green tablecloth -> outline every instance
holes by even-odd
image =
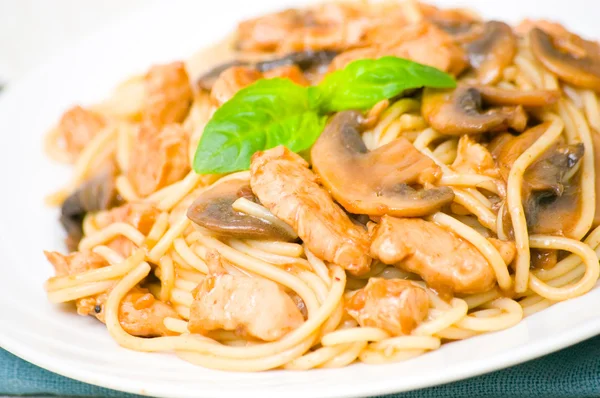
[[[534,397],[561,398],[600,397],[600,335],[569,348],[527,363],[489,374],[445,385],[412,392],[392,395],[386,398],[392,398],[487,397],[524,398]],[[47,395],[86,397],[118,397],[129,398],[135,396],[78,382],[49,372],[24,361],[5,351],[0,349],[0,395]]]

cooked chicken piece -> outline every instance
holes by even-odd
[[[238,91],[247,86],[262,78],[262,74],[254,68],[245,66],[232,66],[221,73],[215,82],[211,91],[211,98],[219,107],[233,97]]]
[[[230,266],[234,266],[230,262],[221,256],[217,250],[212,249],[207,252],[205,260],[210,274],[217,275],[227,273],[225,265]]]
[[[245,51],[268,51],[285,53],[294,51],[332,49],[343,49],[360,44],[369,22],[369,18],[365,15],[364,7],[357,7],[351,4],[329,3],[303,10],[295,9],[290,9],[245,21],[239,24],[237,32],[237,49]]]
[[[71,163],[75,161],[80,153],[87,144],[106,126],[107,122],[103,116],[95,112],[86,109],[79,106],[75,106],[64,113],[57,127],[59,131],[59,136],[66,151],[69,155]]]
[[[304,320],[302,314],[290,296],[283,291],[275,282],[263,278],[221,273],[207,277],[193,292],[194,300],[190,308],[190,316],[188,328],[192,333],[205,333],[212,330],[220,329],[234,331],[243,336],[252,336],[265,341],[274,341],[300,326]]]
[[[254,193],[264,205],[276,216],[290,225],[313,253],[321,259],[340,265],[351,273],[357,275],[368,272],[371,260],[368,255],[369,249],[368,233],[361,227],[354,224],[347,215],[332,199],[329,193],[317,183],[317,176],[308,169],[308,163],[298,155],[281,146],[269,150],[255,153],[251,163],[251,186]]]
[[[367,27],[371,24],[365,19],[354,19],[333,24],[308,27],[296,30],[289,35],[280,46],[280,51],[285,52],[309,50],[317,51],[321,50],[340,49],[351,48],[363,44],[363,40]]]
[[[148,234],[161,211],[149,203],[129,203],[115,208],[103,213],[101,216],[97,217],[97,223],[100,228],[102,228],[116,222],[124,222],[130,224],[140,231],[144,235]]]
[[[475,141],[467,135],[463,135],[459,140],[457,151],[457,155],[451,167],[456,171],[462,173],[469,173],[491,175],[489,176],[499,177],[499,173],[494,160],[490,152],[482,145]]]
[[[125,296],[119,308],[119,319],[122,327],[129,333],[133,335],[146,337],[161,336],[172,334],[164,326],[163,321],[165,317],[180,318],[170,306],[157,300],[145,289],[136,287]],[[47,258],[55,268],[57,276],[73,275],[107,266],[108,262],[101,256],[92,252],[75,252],[68,255],[63,255],[57,252],[44,252]],[[105,322],[104,305],[108,297],[109,291],[76,300],[77,313],[81,315],[93,315],[102,322]]]
[[[239,24],[236,33],[237,39],[236,46],[238,50],[245,51],[275,51],[289,34],[289,32],[304,25],[305,16],[307,12],[295,9],[288,9],[283,11],[262,16],[257,18],[244,21]]]
[[[182,62],[174,62],[169,64],[152,66],[145,76],[146,97],[144,106],[142,110],[142,121],[161,127],[168,124],[182,122],[187,114],[192,101],[193,95],[188,74]]]
[[[505,241],[494,238],[488,238],[488,240],[498,251],[502,258],[506,264],[510,264],[513,260],[516,254],[516,247],[514,242],[510,241]]]
[[[105,259],[101,256],[93,252],[74,252],[67,255],[64,255],[58,252],[54,252],[44,251],[45,256],[55,269],[56,276],[63,276],[79,274],[87,271],[104,267],[108,265]]]
[[[404,58],[440,69],[455,75],[459,74],[467,65],[467,60],[465,52],[453,39],[450,35],[429,22],[423,22],[415,25],[401,26],[394,32],[382,32],[381,37],[375,37],[371,38],[375,44],[369,47],[346,51],[335,58],[330,66],[330,70],[341,69],[354,60],[367,58],[374,59],[386,56],[394,56]]]
[[[409,272],[413,272],[421,276],[430,287],[445,291],[450,290],[457,293],[478,293],[488,291],[495,285],[495,275],[492,268],[480,252],[470,244],[447,230],[433,223],[420,219],[397,218],[383,216],[379,224],[374,228],[370,254],[384,263],[394,265]]]
[[[126,295],[121,303],[119,310],[119,320],[123,328],[129,333],[136,336],[142,336],[147,337],[173,335],[164,325],[164,318],[169,317],[179,319],[179,317],[173,308],[166,304],[155,299],[154,296],[145,289],[139,288],[135,288]]]
[[[288,78],[293,82],[300,85],[304,86],[308,86],[309,82],[300,68],[296,65],[285,65],[272,69],[268,71],[264,72],[263,76],[267,79],[274,78]]]
[[[176,334],[167,329],[164,325],[164,318],[168,317],[181,319],[172,307],[158,300],[146,289],[135,287],[123,299],[119,308],[119,321],[124,330],[131,335],[143,337],[152,337],[173,335]],[[81,315],[93,315],[104,324],[105,318],[104,305],[108,297],[108,291],[98,295],[77,300],[77,312]]]
[[[389,332],[392,336],[409,334],[418,324],[426,318],[429,308],[429,299],[425,290],[409,281],[400,279],[394,279],[370,278],[367,285],[355,293],[346,304],[346,311],[363,327],[377,327]]]
[[[286,65],[266,71],[264,74],[251,66],[232,66],[223,71],[216,80],[211,90],[211,99],[216,105],[220,106],[232,98],[238,91],[263,78],[269,79],[278,77],[287,78],[300,85],[309,85],[308,81],[299,67],[295,65]]]
[[[139,127],[135,146],[131,155],[127,176],[137,193],[142,197],[148,196],[159,189],[178,181],[189,171],[188,142],[188,136],[180,125],[172,124],[159,129],[152,125],[144,124]]]
[[[141,232],[142,234],[147,235],[150,231],[160,213],[158,209],[151,204],[147,203],[129,203],[100,214],[96,218],[96,223],[99,228],[103,228],[115,222],[123,222],[131,225]],[[107,246],[114,250],[126,258],[133,254],[137,247],[133,242],[123,236],[119,236],[108,243]]]

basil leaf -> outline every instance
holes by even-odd
[[[295,152],[299,152],[308,149],[321,133],[325,125],[326,117],[319,114],[315,109],[310,107],[306,88],[295,84],[287,79],[274,79],[260,80],[241,90],[215,112],[205,128],[194,157],[193,167],[196,172],[201,174],[226,173],[249,169],[251,157],[255,152],[282,145]]]
[[[328,113],[351,109],[365,110],[372,107],[379,101],[397,96],[407,89],[414,89],[423,87],[440,88],[453,88],[457,86],[453,77],[435,68],[397,57],[387,56],[377,59],[365,59],[354,61],[341,70],[336,71],[326,76],[318,86],[309,90],[309,98],[313,106],[318,106],[322,113]]]
[[[193,168],[199,174],[226,173],[248,169],[251,157],[255,152],[282,145],[295,152],[301,152],[310,148],[324,129],[328,113],[350,109],[366,110],[382,100],[397,96],[405,90],[423,87],[440,88],[453,88],[457,84],[450,75],[431,67],[396,57],[388,56],[376,60],[366,59],[352,62],[345,68],[329,74],[318,86],[306,88],[295,84],[287,79],[276,79],[260,80],[241,90],[231,99],[218,109],[206,126],[195,154]]]

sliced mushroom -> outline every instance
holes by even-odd
[[[283,222],[279,224],[271,221],[234,210],[232,204],[241,197],[254,202],[258,201],[252,192],[248,181],[239,179],[233,179],[228,181],[218,183],[201,194],[190,206],[187,213],[188,218],[196,224],[220,235],[245,239],[294,241],[297,237],[291,229],[283,227]]]
[[[337,54],[337,52],[329,50],[315,51],[303,51],[290,53],[279,58],[266,60],[258,62],[253,62],[238,60],[233,60],[217,66],[199,77],[197,81],[197,86],[202,89],[206,90],[210,90],[213,86],[220,74],[227,69],[233,66],[246,66],[255,68],[259,72],[263,73],[279,67],[290,65],[297,65],[300,69],[304,71],[328,66]]]
[[[570,175],[570,171],[576,166],[583,156],[584,147],[582,143],[570,145],[558,143],[545,152],[541,157],[528,167],[524,175],[525,188],[531,191],[548,191],[557,196],[561,195],[564,189],[565,176]],[[547,129],[550,123],[546,122],[532,128],[516,137],[509,134],[504,134],[494,139],[491,145],[491,152],[496,161],[502,177],[507,180],[512,166],[518,157],[538,139]]]
[[[511,64],[517,50],[517,40],[510,26],[502,22],[494,21],[489,21],[484,24],[482,35],[478,38],[467,44],[466,48],[471,66],[475,69],[477,76],[477,80],[482,84],[491,84],[497,82],[502,75],[504,69]]]
[[[482,32],[482,26],[478,21],[466,20],[458,20],[438,18],[429,18],[432,23],[452,36],[454,40],[460,43],[473,41],[480,36]]]
[[[470,12],[460,9],[441,9],[431,6],[427,6],[421,3],[419,6],[420,12],[425,18],[425,19],[452,36],[457,42],[462,43],[471,41],[481,35],[483,24],[479,17]]]
[[[519,156],[537,140],[549,127],[551,123],[547,122],[538,125],[527,130],[518,136],[514,136],[508,133],[499,135],[493,139],[488,148],[495,160],[502,176],[505,181],[507,181],[512,166]]]
[[[533,54],[546,68],[557,75],[563,80],[576,86],[592,89],[596,91],[600,91],[600,45],[591,46],[588,41],[586,45],[582,45],[584,39],[578,38],[573,44],[578,51],[575,53],[573,47],[564,45],[559,46],[551,35],[539,28],[532,28],[529,34],[529,38]],[[593,46],[596,51],[591,51]]]
[[[582,143],[570,145],[559,142],[550,148],[525,171],[522,196],[529,231],[533,233],[554,234],[567,234],[575,221],[580,203],[578,194],[579,190],[579,185],[571,180],[575,170],[583,156],[584,148]],[[512,166],[518,157],[538,139],[547,129],[550,123],[544,123],[526,131],[517,137],[507,134],[498,137],[491,143],[492,151],[504,180],[507,180]],[[510,224],[510,218],[505,218],[505,223]]]
[[[584,151],[584,147],[582,143],[570,145],[563,144],[558,145],[548,153],[529,167],[524,174],[524,179],[529,185],[532,191],[546,191],[551,193],[556,196],[561,196],[564,191],[565,177],[574,166],[582,159]]]
[[[560,99],[560,91],[556,90],[515,90],[507,89],[491,86],[475,85],[474,88],[479,91],[483,100],[486,104],[498,106],[516,106],[521,105],[524,107],[540,107],[552,105]]]
[[[525,199],[524,210],[526,215],[528,230],[533,234],[563,235],[568,237],[571,230],[577,221],[581,203],[580,198],[580,188],[576,185],[565,185],[563,192],[561,196],[557,196],[550,192],[546,191],[533,192]]]
[[[482,94],[477,88],[468,86],[460,86],[453,90],[446,90],[424,89],[422,103],[422,114],[428,123],[439,133],[449,135],[478,134],[488,132],[496,132],[505,130],[509,127],[520,132],[525,129],[527,122],[527,115],[521,106],[509,106],[484,110]]]
[[[596,171],[595,176],[595,182],[596,200],[595,213],[592,228],[594,228],[600,224],[600,173]],[[600,164],[600,133],[592,130],[592,138],[594,153],[594,164],[597,171]]]
[[[118,205],[120,201],[115,182],[115,169],[112,165],[104,169],[98,174],[82,183],[62,204],[61,211],[60,222],[67,233],[66,244],[70,251],[75,251],[83,235],[82,223],[86,213],[95,211],[106,210]]]
[[[297,65],[300,69],[305,70],[327,66],[328,66],[338,53],[336,51],[326,50],[315,51],[307,50],[308,51],[292,52],[278,59],[268,60],[256,63],[255,66],[260,72],[265,72],[282,66],[293,65]]]
[[[413,185],[421,185],[434,179],[439,170],[432,160],[422,154],[406,139],[399,138],[384,146],[372,151],[368,151],[360,136],[362,115],[355,111],[343,111],[333,117],[313,147],[311,153],[313,168],[320,177],[322,183],[331,193],[334,198],[350,213],[377,216],[387,214],[397,216],[415,217],[430,214],[453,200],[454,194],[450,188],[444,187],[425,189]]]

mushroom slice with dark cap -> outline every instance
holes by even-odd
[[[532,51],[537,60],[543,64],[547,69],[559,76],[562,80],[579,87],[588,88],[596,91],[600,91],[600,46],[596,43],[584,40],[575,35],[569,35],[568,43],[562,43],[551,35],[540,28],[534,27],[529,34],[529,38]],[[572,51],[577,48],[576,52]]]
[[[520,132],[525,129],[527,122],[527,115],[521,106],[508,106],[483,110],[483,100],[481,92],[476,87],[460,86],[453,90],[438,90],[426,88],[423,93],[422,104],[422,114],[428,123],[439,133],[449,135],[478,134],[488,132],[497,132],[511,128]]]
[[[578,214],[580,210],[580,188],[578,183],[568,179],[573,169],[579,162],[583,156],[584,150],[583,143],[572,145],[558,144],[527,169],[524,178],[528,187],[524,188],[524,209],[526,216],[528,228],[533,234],[559,234],[567,236],[578,219]]]
[[[569,145],[561,144],[556,146],[544,156],[529,167],[524,174],[524,179],[531,188],[532,191],[546,191],[550,192],[556,196],[560,196],[564,192],[565,176],[583,157],[584,147],[582,143]]]
[[[257,70],[264,72],[283,66],[292,65],[296,65],[303,71],[314,68],[318,68],[324,66],[328,66],[338,53],[336,51],[328,50],[323,50],[317,51],[308,50],[289,53],[280,58],[258,62],[254,65]]]
[[[298,237],[292,229],[283,222],[277,223],[234,210],[232,204],[241,197],[256,203],[256,198],[252,193],[248,180],[232,179],[217,183],[205,191],[192,203],[187,212],[188,218],[196,224],[220,235],[244,239],[293,241]]]
[[[596,172],[595,175],[595,182],[596,200],[595,213],[592,228],[594,228],[600,225],[600,173]],[[592,130],[592,138],[594,153],[594,163],[597,168],[600,164],[600,133]]]
[[[356,111],[343,111],[333,117],[311,150],[312,167],[320,177],[322,183],[330,192],[334,198],[338,202],[350,213],[377,216],[387,214],[397,216],[415,217],[430,214],[436,211],[442,206],[452,201],[454,196],[451,188],[443,187],[426,189],[414,186],[433,181],[439,170],[432,160],[422,154],[405,138],[399,138],[386,145],[369,152],[360,136],[362,115]]]
[[[110,165],[94,176],[84,182],[70,195],[66,198],[61,207],[61,212],[60,221],[67,234],[66,243],[69,250],[73,251],[77,250],[77,246],[83,235],[82,223],[85,216],[88,212],[106,210],[118,205],[120,201],[115,182],[115,176],[116,170],[114,166]]]
[[[529,166],[524,174],[524,188],[534,191],[553,191],[558,197],[563,191],[563,184],[565,175],[570,175],[569,171],[579,162],[583,155],[583,143],[569,145],[559,142],[547,150],[542,156]],[[507,180],[512,166],[519,156],[541,137],[549,126],[549,121],[529,129],[518,136],[513,136],[509,134],[504,134],[494,139],[490,145],[491,152],[496,161],[502,177]]]
[[[527,108],[548,106],[557,102],[560,98],[560,91],[556,90],[519,90],[507,89],[491,86],[476,85],[472,87],[479,91],[483,101],[488,105],[499,106],[516,106],[521,105]]]
[[[481,36],[467,44],[466,48],[471,66],[475,69],[478,82],[482,84],[489,84],[494,83],[500,79],[505,68],[511,64],[517,50],[517,39],[510,26],[502,22],[494,21],[488,21],[483,26],[483,31]]]
[[[293,52],[285,55],[279,58],[265,60],[258,62],[252,62],[239,60],[235,60],[224,63],[215,67],[204,74],[197,79],[197,86],[202,89],[210,90],[222,72],[233,66],[247,66],[253,68],[262,73],[284,66],[293,65],[297,65],[302,71],[306,71],[315,68],[327,67],[338,53],[330,50],[313,51],[307,50],[307,51]]]
[[[558,142],[547,150],[543,155],[527,168],[523,177],[524,182],[522,194],[523,204],[529,231],[533,233],[568,234],[569,230],[577,219],[576,214],[579,207],[579,187],[572,176],[575,168],[583,157],[584,148],[582,143],[568,145],[562,142]],[[516,159],[540,138],[549,126],[548,122],[534,127],[516,137],[509,134],[505,134],[497,137],[491,142],[491,152],[494,157],[503,178],[507,181],[510,170]]]
[[[481,34],[483,30],[483,26],[479,21],[471,20],[456,20],[433,17],[428,20],[444,31],[452,36],[455,41],[459,43],[470,42],[478,38]]]

